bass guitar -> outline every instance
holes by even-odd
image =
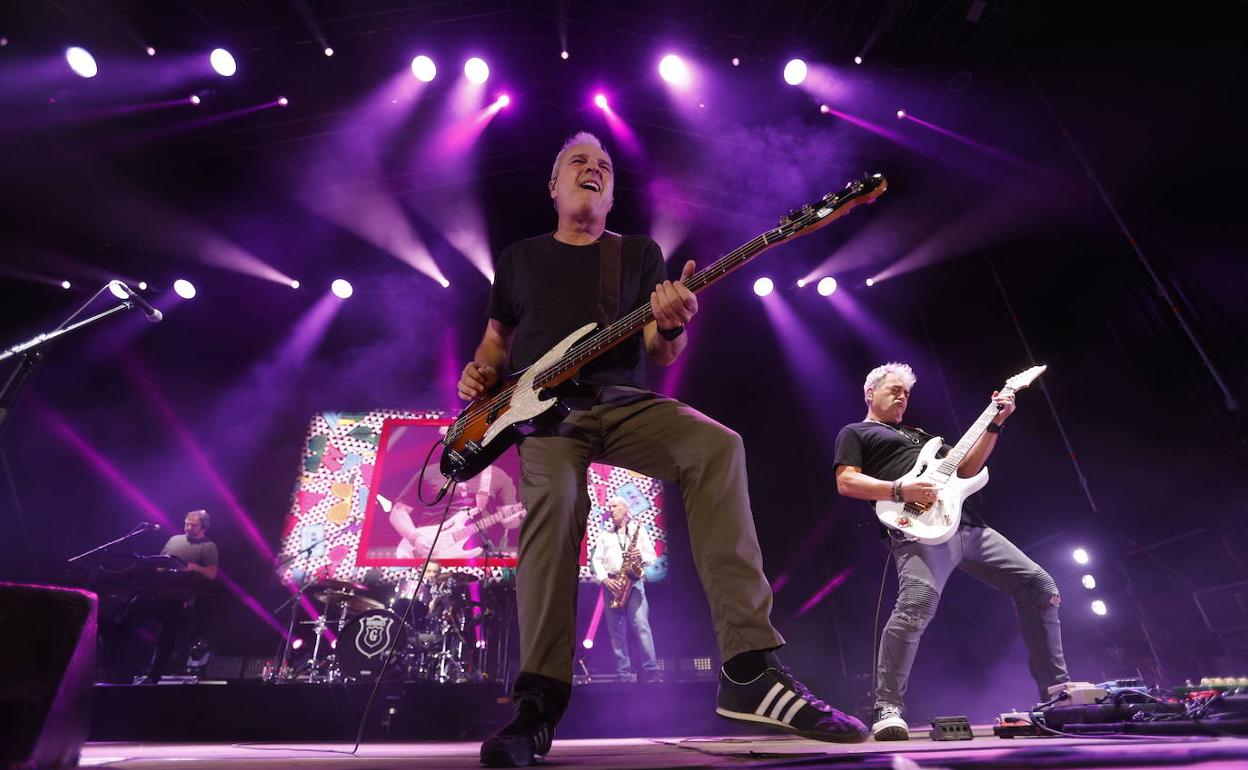
[[[967,498],[984,487],[988,481],[988,468],[984,466],[975,476],[964,478],[957,476],[957,469],[998,412],[995,401],[986,408],[949,453],[938,461],[936,455],[944,444],[942,437],[933,437],[924,445],[912,469],[900,479],[903,483],[918,480],[930,481],[939,488],[935,502],[913,502],[877,501],[874,506],[877,517],[882,524],[905,535],[908,539],[931,545],[943,543],[956,533],[960,524],[962,505]],[[1006,396],[1028,387],[1047,367],[1042,365],[1030,368],[1008,379],[999,393]]]
[[[536,429],[562,420],[571,411],[559,398],[555,389],[572,381],[586,364],[643,329],[654,318],[648,301],[603,328],[592,322],[571,333],[525,370],[510,377],[466,407],[447,430],[439,466],[443,476],[461,483],[475,476],[497,459],[505,450]],[[815,202],[794,210],[780,220],[778,227],[763,233],[690,277],[684,284],[691,292],[698,293],[770,248],[820,229],[863,203],[872,203],[888,189],[884,176],[875,173],[848,184],[841,192],[827,194]]]

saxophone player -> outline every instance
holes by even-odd
[[[605,616],[620,679],[635,681],[637,677],[632,671],[629,649],[629,626],[633,630],[641,655],[641,676],[643,681],[657,681],[659,672],[649,617],[643,570],[657,559],[653,541],[643,525],[632,518],[628,501],[618,495],[606,503],[611,516],[612,530],[601,533],[592,560],[596,580],[602,585]]]

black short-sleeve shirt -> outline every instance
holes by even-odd
[[[865,421],[846,425],[838,434],[835,446],[834,459],[835,468],[844,465],[859,467],[865,475],[885,481],[893,481],[903,476],[912,469],[924,445],[934,436],[920,429],[903,424],[887,425],[875,422]],[[970,526],[984,526],[983,522],[970,505],[963,504],[962,522]],[[941,458],[953,448],[945,443],[936,455]]]
[[[486,316],[516,330],[507,362],[508,374],[525,369],[570,333],[590,322],[599,321],[600,245],[577,246],[561,243],[550,233],[511,244],[502,251],[497,263]],[[668,278],[660,246],[645,236],[623,236],[621,247],[619,316],[623,316],[644,302],[648,303],[655,286]],[[644,339],[639,332],[590,363],[581,371],[580,380],[597,385],[624,385],[645,389]]]

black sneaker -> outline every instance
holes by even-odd
[[[541,716],[539,704],[534,699],[517,698],[517,714],[513,721],[493,736],[483,742],[480,752],[480,763],[490,767],[525,767],[531,765],[535,759],[544,757],[550,750],[556,726]]]
[[[816,740],[845,743],[857,743],[867,740],[868,731],[861,721],[836,709],[817,698],[783,666],[772,666],[749,682],[736,682],[721,669],[716,712],[722,717],[736,721],[775,728]]]
[[[893,704],[883,704],[873,709],[871,733],[876,741],[888,741],[909,740],[909,727],[902,717],[901,707]]]
[[[523,672],[518,677],[513,690],[517,716],[507,726],[483,742],[480,752],[480,762],[490,767],[524,767],[543,757],[550,751],[557,723],[566,709],[571,692],[571,684],[544,676]]]

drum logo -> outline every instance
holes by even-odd
[[[365,658],[372,658],[380,654],[389,647],[391,640],[392,619],[384,615],[376,615],[362,618],[362,623],[355,640],[355,647]]]

